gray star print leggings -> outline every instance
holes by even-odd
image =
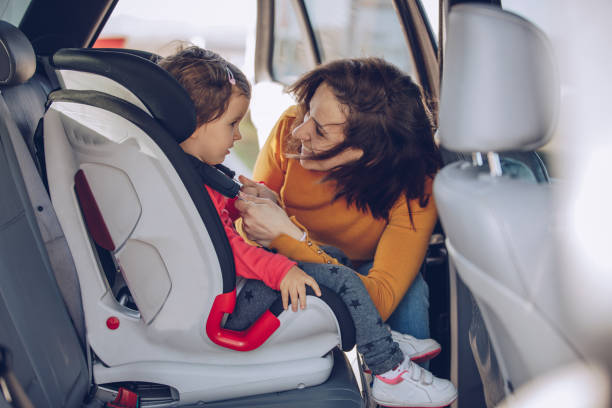
[[[391,369],[403,361],[404,357],[397,343],[393,341],[389,331],[384,326],[382,320],[361,280],[353,270],[343,265],[334,265],[310,263],[301,263],[297,265],[321,285],[328,287],[339,295],[346,305],[352,317],[356,332],[356,339],[357,349],[363,356],[366,363],[374,374],[381,374]],[[278,291],[273,290],[258,280],[247,280],[237,298],[236,306],[233,313],[228,317],[225,328],[233,330],[243,330],[249,327],[259,316],[265,312],[280,295]]]

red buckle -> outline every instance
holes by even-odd
[[[217,296],[214,301],[206,323],[206,332],[211,341],[220,346],[239,351],[248,351],[253,350],[261,346],[280,325],[280,321],[268,310],[250,327],[244,331],[234,331],[222,328],[220,324],[225,313],[230,313],[234,310],[236,299],[236,292],[235,288],[232,292],[224,293]]]
[[[138,395],[134,392],[120,386],[117,396],[114,401],[106,403],[106,407],[115,408],[138,408],[139,404]]]

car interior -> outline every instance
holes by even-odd
[[[334,292],[322,286],[322,297],[308,296],[308,308],[297,313],[284,311],[280,298],[256,323],[241,333],[222,328],[227,314],[232,313],[240,286],[235,277],[233,255],[212,202],[202,183],[234,197],[240,187],[224,175],[232,170],[195,163],[180,149],[178,141],[195,130],[195,108],[185,90],[155,62],[159,56],[142,50],[92,47],[118,0],[8,2],[0,17],[0,391],[0,407],[93,407],[119,400],[124,392],[136,393],[141,407],[371,407],[369,387],[358,360],[356,371],[345,354],[355,347],[355,328],[345,305]],[[563,97],[559,60],[549,35],[534,22],[504,7],[504,2],[439,0],[439,21],[429,21],[420,0],[393,0],[389,9],[397,15],[407,67],[426,91],[438,113],[437,137],[444,163],[433,184],[439,219],[421,270],[430,288],[430,328],[443,351],[429,366],[434,375],[451,379],[459,392],[453,407],[492,407],[510,399],[532,381],[570,363],[589,360],[588,343],[574,332],[563,309],[555,233],[560,228],[554,202],[559,185],[551,174],[550,156],[541,150],[557,132]],[[284,53],[297,50],[280,29],[276,16],[289,1],[258,0],[253,106],[258,104],[258,87],[269,81],[281,87],[310,67],[276,64],[282,57],[317,64],[344,56],[331,52],[318,28],[312,2],[300,0],[290,2],[307,57]],[[354,1],[357,10],[364,2]]]

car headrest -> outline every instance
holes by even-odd
[[[453,6],[449,14],[440,106],[439,133],[441,145],[450,150],[469,152],[482,152],[525,151],[534,150],[543,145],[550,139],[556,125],[560,94],[558,74],[554,61],[552,48],[545,34],[528,21],[514,14],[493,6],[469,4]]]
[[[16,27],[5,21],[0,21],[0,43],[3,45],[0,48],[0,85],[18,85],[26,82],[34,75],[36,68],[36,58],[35,53],[31,44],[27,37]]]
[[[194,105],[187,92],[169,73],[149,59],[131,52],[120,52],[116,50],[84,49],[60,49],[50,59],[51,66],[58,70],[77,71],[89,73],[109,79],[130,91],[155,119],[166,128],[178,143],[188,138],[196,129],[196,114]],[[96,89],[94,86],[91,90],[106,91],[103,89]]]

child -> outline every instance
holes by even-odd
[[[373,396],[378,403],[388,406],[419,407],[437,407],[451,404],[456,397],[456,390],[450,382],[436,378],[404,356],[398,344],[384,325],[363,284],[351,269],[341,265],[311,264],[297,264],[285,257],[248,244],[240,236],[235,229],[230,215],[231,203],[219,193],[206,186],[220,216],[233,251],[237,275],[254,280],[249,282],[249,289],[255,296],[244,295],[245,290],[241,291],[235,311],[228,320],[226,327],[232,329],[252,323],[259,316],[249,316],[250,311],[261,313],[268,308],[281,291],[284,309],[288,308],[290,298],[293,311],[297,311],[298,302],[302,309],[306,307],[306,284],[318,295],[322,295],[317,281],[335,291],[347,305],[353,319],[356,331],[357,348],[374,374]],[[248,108],[250,99],[250,86],[243,73],[235,66],[213,52],[191,46],[161,60],[159,64],[178,80],[190,95],[196,107],[197,127],[194,133],[180,145],[185,152],[210,165],[221,164],[236,140],[242,139],[238,127]],[[241,198],[255,201],[259,198],[241,194]]]

